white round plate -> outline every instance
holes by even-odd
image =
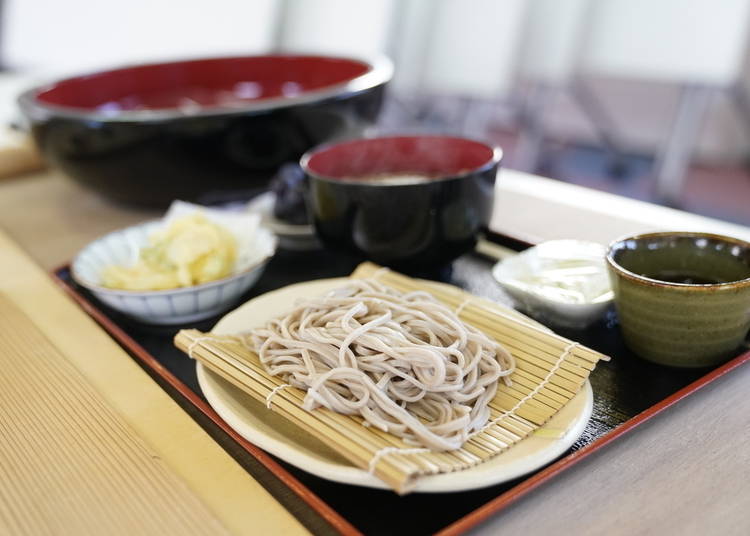
[[[297,467],[325,479],[348,484],[386,489],[386,485],[368,472],[353,466],[336,452],[335,446],[328,445],[306,433],[217,375],[198,364],[197,369],[199,383],[208,402],[222,418],[244,438],[272,454]],[[452,492],[480,488],[508,481],[540,468],[553,461],[570,447],[582,433],[591,415],[593,404],[593,394],[588,380],[579,393],[542,427],[545,432],[532,435],[511,448],[488,461],[466,470],[420,478],[414,492]],[[220,320],[212,332],[218,334],[238,333],[258,326],[290,309],[298,298],[320,295],[347,282],[346,277],[306,282],[289,286],[252,299]]]

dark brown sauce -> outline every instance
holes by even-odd
[[[673,283],[690,284],[698,285],[726,283],[727,281],[722,279],[705,277],[706,276],[673,271],[663,271],[655,274],[642,274],[646,277],[660,281]]]

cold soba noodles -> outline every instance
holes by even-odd
[[[480,431],[489,419],[489,402],[494,398],[500,377],[510,385],[508,377],[514,369],[514,360],[508,351],[480,331],[462,322],[454,312],[424,291],[401,293],[374,280],[355,280],[320,297],[298,303],[289,313],[251,331],[248,339],[270,374],[279,376],[289,384],[307,391],[303,407],[309,411],[321,406],[340,413],[364,417],[364,426],[373,426],[400,437],[408,443],[442,451],[460,448],[473,432]]]

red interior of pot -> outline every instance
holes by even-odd
[[[402,174],[411,173],[436,178],[459,175],[481,167],[489,163],[494,157],[494,148],[479,142],[460,138],[437,136],[412,136],[365,139],[346,142],[323,148],[312,153],[307,160],[306,167],[309,172],[327,178],[352,180],[369,178],[391,174]]]
[[[222,107],[237,105],[261,99],[291,97],[347,82],[369,71],[371,67],[366,63],[350,59],[314,56],[258,56],[251,57],[219,58],[145,65],[109,71],[63,80],[40,92],[36,97],[38,101],[52,105],[99,111],[119,111]]]

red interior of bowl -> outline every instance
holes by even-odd
[[[415,174],[437,178],[459,175],[481,167],[490,162],[495,154],[493,148],[480,142],[459,138],[436,136],[418,136],[414,137],[396,137],[365,139],[346,142],[327,147],[312,153],[306,163],[307,170],[319,176],[336,179],[362,179],[391,174]]]
[[[232,106],[255,100],[297,95],[347,82],[369,71],[371,67],[366,63],[350,59],[312,56],[259,56],[253,57],[218,58],[137,66],[66,79],[39,93],[35,98],[42,103],[88,110],[115,111],[149,110],[200,107]]]

